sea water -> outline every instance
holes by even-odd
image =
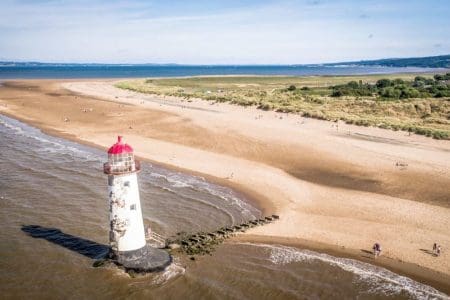
[[[215,65],[136,65],[78,64],[40,64],[36,63],[18,64],[11,63],[3,64],[0,63],[0,79],[34,79],[91,78],[120,78],[143,77],[161,77],[215,75],[280,75],[293,76],[328,75],[352,75],[375,74],[407,73],[414,72],[429,72],[441,70],[441,69],[410,67],[395,67],[373,66],[349,65],[340,65],[336,66],[328,65]]]

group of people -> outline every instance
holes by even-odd
[[[379,256],[381,256],[380,255],[382,251],[381,245],[379,243],[375,243],[372,248],[373,249],[373,253],[375,257],[375,258]],[[436,256],[440,256],[441,252],[441,246],[436,243],[434,243],[433,246],[433,254]]]

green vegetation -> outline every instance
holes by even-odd
[[[428,98],[433,97],[435,98],[450,97],[450,72],[444,75],[438,74],[433,77],[435,78],[428,78],[421,76],[416,76],[413,81],[408,81],[398,78],[393,80],[385,78],[379,80],[372,84],[370,83],[363,83],[361,79],[359,82],[351,81],[345,84],[337,85],[331,87],[332,90],[331,97],[352,96],[378,96],[387,100],[394,99],[423,98]]]
[[[190,102],[191,97],[217,102],[225,102],[245,106],[254,106],[264,110],[298,114],[308,117],[333,121],[341,120],[347,123],[363,126],[373,126],[395,130],[402,130],[441,139],[450,139],[450,102],[449,89],[450,74],[432,76],[427,74],[418,75],[410,74],[398,74],[394,75],[298,77],[274,76],[240,76],[169,78],[125,81],[118,83],[117,87],[150,94],[176,96]]]

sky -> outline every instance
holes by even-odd
[[[450,54],[450,0],[407,1],[383,0],[307,0],[297,1],[231,0],[221,1],[211,0],[191,1],[187,0],[159,1],[130,0],[126,1],[102,0],[0,0],[0,60],[78,63],[168,63],[191,64],[308,64],[397,57],[408,57]]]

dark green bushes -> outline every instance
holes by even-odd
[[[380,79],[374,84],[364,84],[361,82],[351,81],[343,85],[336,85],[331,87],[332,91],[330,96],[334,97],[349,96],[372,96],[377,95],[383,99],[397,99],[420,98],[426,98],[433,97],[437,98],[448,97],[450,96],[450,72],[444,75],[438,74],[431,78],[426,78],[422,76],[415,77],[414,81],[405,81],[401,79],[396,79],[392,80],[388,79]]]
[[[295,85],[291,85],[286,89],[289,91],[295,91],[296,90],[296,86]]]
[[[355,81],[351,81],[346,84],[333,86],[331,87],[332,91],[331,95],[332,97],[351,96],[373,96],[374,92],[376,92],[376,88],[372,85],[368,84],[364,84],[360,81],[359,83]]]

